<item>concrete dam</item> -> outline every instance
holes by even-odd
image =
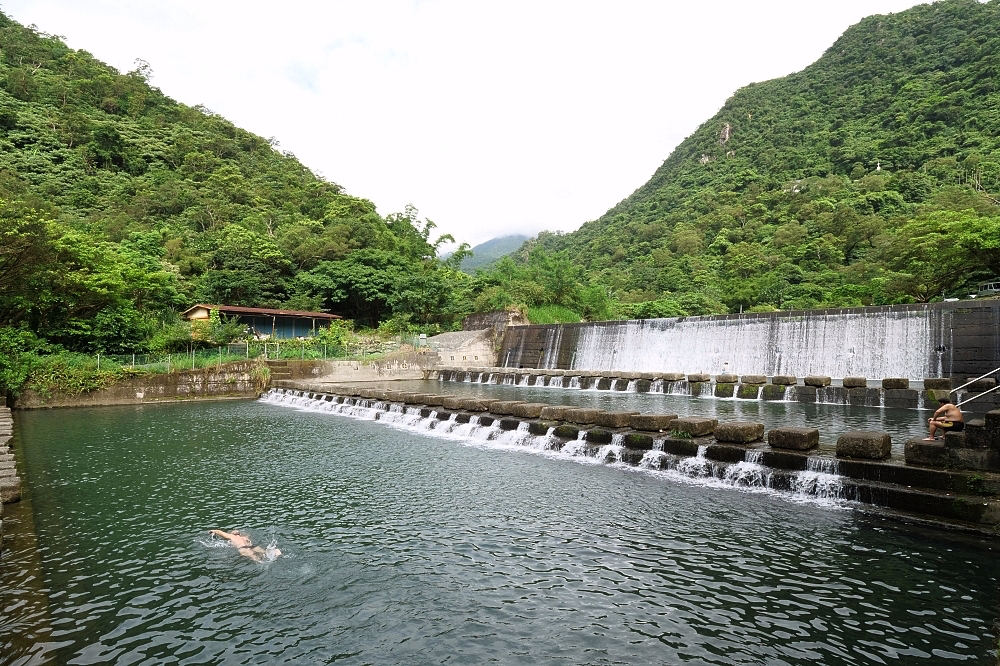
[[[736,373],[743,374],[883,378],[974,377],[1000,367],[1000,300],[890,306],[551,325],[510,326],[505,332],[497,361],[502,367],[629,372]]]

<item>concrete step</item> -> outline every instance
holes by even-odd
[[[0,502],[5,503],[15,502],[21,500],[21,482],[18,476],[12,477],[0,477]]]

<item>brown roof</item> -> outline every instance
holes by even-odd
[[[185,316],[197,308],[205,308],[211,310],[218,310],[220,313],[230,315],[252,315],[275,316],[294,317],[329,320],[342,319],[342,317],[333,314],[318,312],[300,311],[277,309],[259,308],[206,304],[196,304],[183,313]]]

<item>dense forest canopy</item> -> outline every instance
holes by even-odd
[[[1000,1],[946,0],[889,16],[874,16],[849,29],[815,64],[794,75],[744,87],[669,156],[650,181],[599,219],[568,235],[545,233],[471,276],[459,271],[466,249],[440,259],[441,239],[413,208],[382,217],[374,204],[314,175],[293,156],[205,109],[177,103],[149,84],[148,64],[123,74],[53,37],[0,16],[0,349],[38,348],[114,352],[166,349],[191,342],[176,313],[195,302],[331,311],[365,326],[432,331],[452,328],[466,313],[522,305],[536,321],[666,316],[924,301],[968,294],[978,281],[1000,274]]]
[[[534,246],[573,257],[590,283],[608,286],[609,296],[649,315],[693,314],[924,301],[974,293],[976,282],[1000,274],[1000,1],[946,0],[888,16],[871,16],[848,30],[817,62],[801,72],[783,78],[750,85],[736,92],[718,113],[678,147],[645,185],[599,219],[570,234],[544,234],[521,250],[524,262]]]
[[[434,224],[420,219],[414,208],[382,218],[371,202],[346,194],[341,187],[317,177],[290,154],[277,152],[274,143],[240,129],[206,109],[179,104],[148,83],[149,67],[144,63],[123,74],[52,37],[20,25],[0,13],[0,328],[32,333],[72,350],[124,351],[169,344],[177,312],[195,302],[332,311],[371,326],[390,318],[449,327],[459,315],[455,287],[467,279],[454,268],[464,252],[448,264],[437,259],[437,248],[447,237],[432,239]]]

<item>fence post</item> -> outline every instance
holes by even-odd
[[[97,371],[101,370],[100,369],[100,355],[98,352],[97,357]]]

